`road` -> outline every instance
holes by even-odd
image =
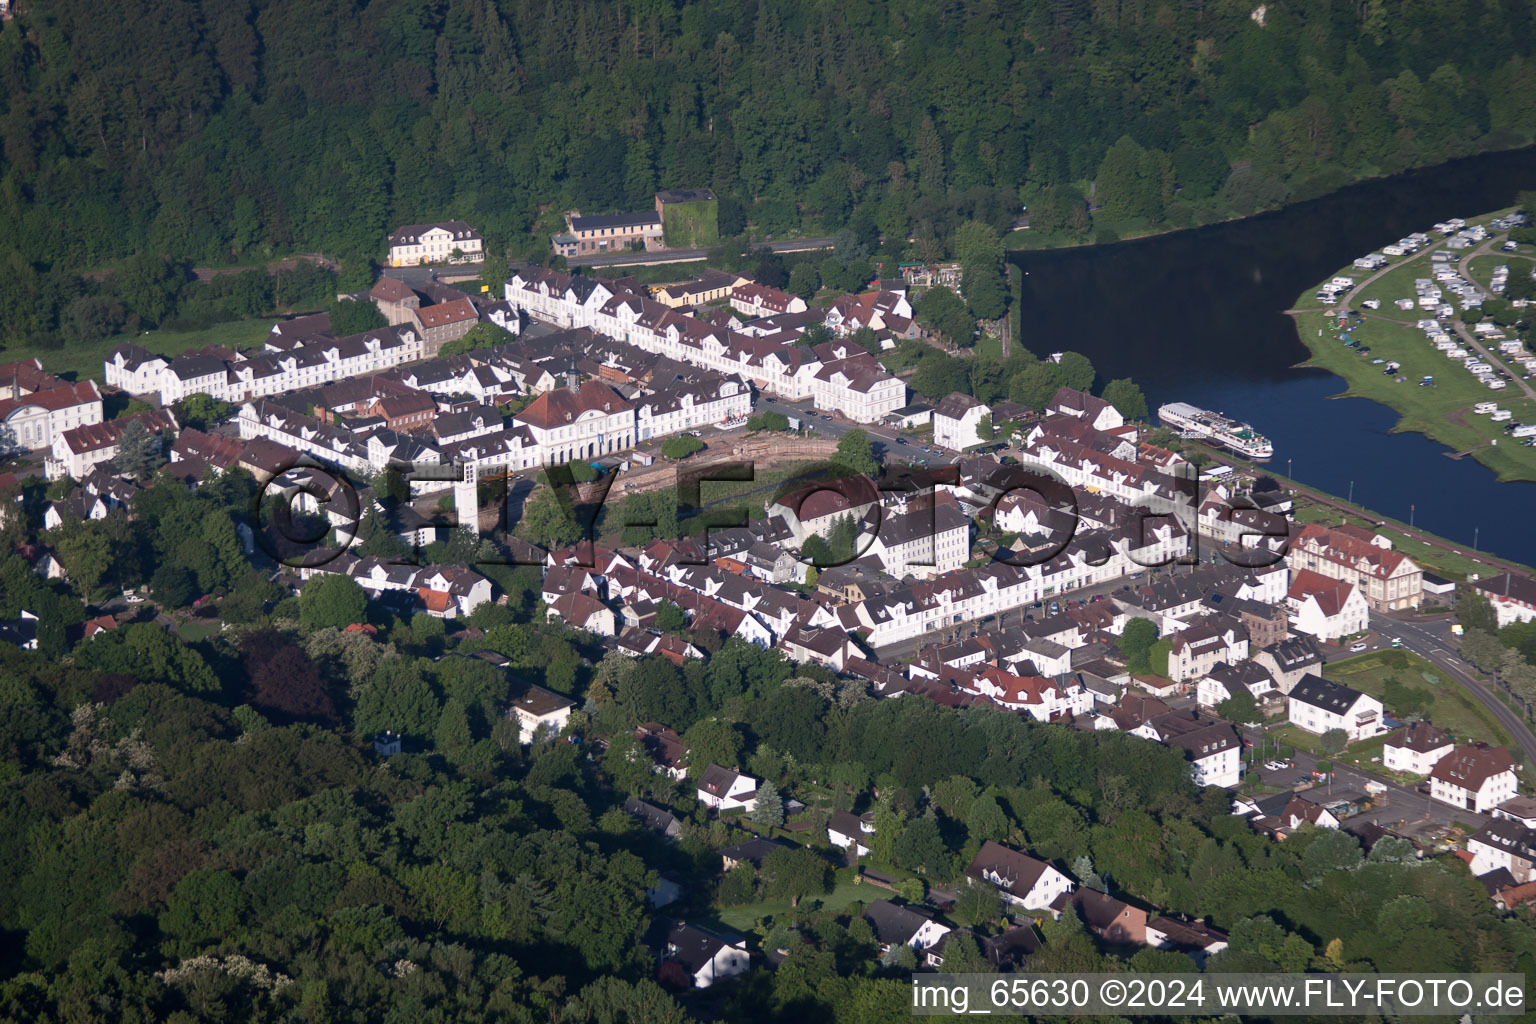
[[[948,465],[954,461],[955,454],[941,450],[924,451],[922,445],[901,440],[905,435],[888,427],[852,422],[836,414],[816,410],[812,401],[790,402],[759,395],[754,404],[754,412],[771,411],[799,419],[803,426],[811,427],[819,434],[835,440],[851,430],[859,429],[868,434],[876,447],[876,455],[884,454],[887,458],[929,466]]]
[[[1400,826],[1422,821],[1446,820],[1471,825],[1475,830],[1487,822],[1488,816],[1433,800],[1428,795],[1358,768],[1330,759],[1332,777],[1329,782],[1298,791],[1299,796],[1324,805],[1335,799],[1366,795],[1366,782],[1377,782],[1388,786],[1388,801],[1350,819],[1372,821],[1385,827]],[[1280,789],[1293,788],[1304,781],[1309,781],[1319,759],[1314,755],[1298,750],[1287,768],[1269,770],[1261,767],[1276,755],[1274,741],[1266,738],[1261,727],[1244,727],[1245,744],[1252,743],[1244,752],[1251,760],[1251,767],[1267,785]]]
[[[592,256],[572,258],[568,261],[571,266],[598,267],[654,265],[705,260],[708,255],[709,249],[696,248],[648,252],[626,252],[605,256]],[[779,253],[827,249],[834,247],[835,238],[826,237],[776,242],[748,243],[748,250],[766,248]]]
[[[1450,639],[1449,619],[1437,623],[1407,622],[1373,612],[1370,625],[1384,636],[1402,638],[1404,648],[1423,657],[1454,680],[1488,711],[1511,737],[1524,756],[1527,765],[1536,767],[1536,737],[1519,714],[1511,709],[1485,684],[1477,679],[1471,666],[1462,658]]]

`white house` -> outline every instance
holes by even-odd
[[[1454,745],[1450,737],[1441,729],[1426,721],[1419,721],[1398,729],[1387,738],[1383,750],[1383,764],[1386,768],[1418,775],[1428,775],[1437,763],[1454,749]]]
[[[1536,832],[1518,820],[1496,816],[1466,840],[1466,849],[1473,857],[1470,867],[1473,874],[1480,877],[1502,868],[1509,871],[1517,885],[1536,880]]]
[[[689,924],[659,918],[653,925],[650,940],[661,962],[677,964],[692,980],[693,988],[704,989],[719,981],[744,973],[750,966],[750,954],[743,940],[735,939],[731,941]]]
[[[389,237],[389,266],[398,267],[430,263],[479,262],[483,260],[483,237],[479,231],[462,221],[451,220],[442,222],[406,225],[396,229]]]
[[[567,725],[574,702],[558,694],[533,684],[528,684],[521,694],[514,697],[509,710],[519,723],[520,743],[531,744],[542,736],[558,734]]]
[[[1046,415],[1067,415],[1083,421],[1095,430],[1104,431],[1114,430],[1124,425],[1125,421],[1121,413],[1109,402],[1071,388],[1061,387],[1046,408]]]
[[[968,882],[983,881],[996,886],[1004,900],[1013,905],[1028,910],[1047,909],[1061,894],[1073,892],[1074,884],[1071,879],[1048,863],[989,840],[984,843],[966,871]]]
[[[1310,569],[1301,569],[1296,572],[1287,595],[1287,605],[1292,629],[1325,640],[1335,640],[1366,630],[1369,622],[1369,604],[1360,588],[1344,580],[1332,579]]]
[[[1496,617],[1497,624],[1501,627],[1518,622],[1526,622],[1536,619],[1536,580],[1510,573],[1503,573],[1469,583],[1490,602]]]
[[[856,856],[862,857],[868,854],[867,838],[874,833],[875,829],[872,812],[858,817],[846,811],[833,812],[829,820],[827,833],[829,842],[843,849],[847,849],[856,845]]]
[[[1289,721],[1303,730],[1320,735],[1335,729],[1344,730],[1350,742],[1374,737],[1383,731],[1383,706],[1380,700],[1343,685],[1314,675],[1306,675],[1289,693]]]
[[[928,917],[886,900],[875,900],[868,905],[864,915],[873,927],[882,952],[901,945],[907,945],[918,951],[926,950],[936,945],[951,929]]]
[[[1452,752],[1440,758],[1430,772],[1431,795],[1434,799],[1480,813],[1489,811],[1517,794],[1517,780],[1512,757],[1503,746],[1490,747],[1485,744],[1469,744],[1456,747]]]
[[[751,812],[755,807],[758,782],[755,778],[712,763],[704,773],[697,788],[697,798],[704,805],[718,811],[741,809]]]
[[[1234,727],[1229,723],[1190,711],[1171,711],[1150,719],[1132,732],[1136,735],[1142,735],[1182,752],[1191,765],[1191,776],[1198,786],[1235,787],[1241,780],[1241,743]]]
[[[933,437],[936,444],[947,449],[959,451],[982,444],[984,440],[978,432],[982,419],[990,414],[990,407],[967,395],[955,392],[941,401],[933,413]]]

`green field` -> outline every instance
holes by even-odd
[[[156,354],[171,356],[206,345],[214,344],[236,349],[249,349],[259,347],[277,317],[260,319],[228,322],[193,331],[152,331],[137,336],[120,335],[90,343],[72,344],[59,348],[21,346],[5,348],[4,359],[8,361],[39,358],[47,370],[68,379],[78,380],[87,377],[102,381],[104,356],[125,342],[133,342]]]
[[[1536,405],[1512,384],[1502,392],[1494,392],[1480,384],[1463,366],[1436,349],[1418,328],[1370,316],[1349,331],[1351,338],[1371,350],[1368,358],[1333,337],[1328,316],[1321,313],[1298,313],[1294,315],[1301,337],[1313,354],[1304,365],[1317,366],[1343,377],[1350,386],[1343,396],[1363,397],[1393,408],[1402,417],[1394,430],[1420,432],[1459,452],[1474,449],[1474,457],[1495,471],[1501,480],[1536,480],[1536,449],[1525,447],[1505,436],[1501,425],[1471,411],[1476,404],[1491,400],[1511,412],[1516,422],[1536,421]],[[1401,363],[1397,376],[1386,376],[1369,359],[1378,357]],[[1435,387],[1418,387],[1416,382],[1426,375],[1435,377]]]
[[[1477,256],[1467,263],[1466,272],[1481,288],[1489,289],[1492,275],[1495,268],[1501,265],[1508,266],[1510,277],[1522,273],[1529,273],[1536,265],[1536,258],[1524,255],[1499,252]]]
[[[1326,667],[1326,677],[1378,698],[1384,695],[1386,678],[1394,677],[1401,683],[1427,696],[1429,703],[1420,715],[1450,733],[1457,742],[1483,742],[1515,748],[1508,735],[1487,710],[1466,693],[1461,685],[1418,656],[1406,651],[1377,651],[1332,663]],[[1387,662],[1398,655],[1404,660],[1400,667],[1389,667]],[[1389,714],[1398,710],[1387,706]]]

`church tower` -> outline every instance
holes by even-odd
[[[460,463],[462,476],[454,485],[454,499],[458,528],[466,529],[479,534],[478,468],[477,461],[469,460]]]

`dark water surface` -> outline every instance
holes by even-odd
[[[1071,349],[1089,356],[1103,379],[1130,376],[1142,385],[1152,408],[1178,399],[1250,422],[1275,443],[1274,468],[1305,483],[1347,497],[1367,506],[1458,541],[1536,565],[1536,483],[1497,483],[1494,473],[1471,459],[1449,460],[1445,447],[1418,434],[1389,434],[1398,417],[1387,407],[1362,399],[1328,400],[1345,389],[1345,381],[1324,370],[1292,368],[1309,355],[1284,312],[1300,295],[1354,259],[1452,216],[1470,216],[1513,205],[1518,190],[1536,188],[1536,148],[1476,157],[1353,186],[1326,197],[1249,219],[1109,246],[1011,254],[1023,272],[1023,344],[1037,355]]]

